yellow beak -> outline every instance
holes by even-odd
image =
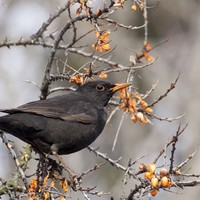
[[[131,85],[130,83],[118,83],[120,84],[115,84],[114,87],[110,88],[109,91],[110,92],[114,93],[115,92],[127,87]]]

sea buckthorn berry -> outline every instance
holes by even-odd
[[[150,173],[151,172],[147,172],[144,174],[145,178],[148,178],[146,179],[150,180],[155,177],[155,175]]]
[[[158,190],[152,190],[151,193],[152,196],[155,196],[158,192]]]
[[[149,171],[152,175],[154,173],[156,169],[156,165],[154,164],[149,164]]]
[[[161,179],[161,186],[164,187],[168,187],[169,183],[169,179],[165,176],[164,175]]]
[[[160,175],[163,176],[167,176],[168,172],[167,169],[163,168],[160,170]]]
[[[151,186],[154,188],[158,187],[158,178],[155,177],[151,179]]]

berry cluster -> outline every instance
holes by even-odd
[[[164,168],[160,169],[159,173],[156,173],[156,166],[153,162],[152,164],[143,164],[139,167],[140,171],[145,172],[144,177],[149,180],[152,188],[151,193],[152,196],[155,196],[158,192],[159,188],[170,188],[173,184],[169,174],[168,170]]]

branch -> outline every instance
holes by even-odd
[[[24,173],[23,169],[21,168],[19,160],[18,161],[17,156],[14,150],[12,145],[9,142],[4,133],[0,130],[0,137],[1,137],[3,142],[6,146],[12,156],[13,159],[17,168],[17,170],[20,174],[26,190],[27,188],[28,190],[28,184],[26,179],[26,175]]]
[[[45,32],[50,24],[65,11],[68,9],[71,3],[71,1],[69,0],[66,4],[56,11],[54,14],[49,17],[47,21],[43,23],[41,28],[34,34],[30,37],[34,40],[38,40],[39,37],[43,38],[42,37],[43,32]]]
[[[165,145],[165,148],[163,148],[153,162],[154,163],[156,163],[158,160],[162,155],[165,151],[167,147],[171,145],[174,141],[174,137],[179,137],[185,130],[187,128],[188,124],[186,124],[181,130],[181,124],[180,124],[176,133],[175,136],[172,136],[172,137],[169,142]]]
[[[174,172],[177,174],[177,172],[191,160],[197,152],[198,149],[196,149],[191,155],[190,154],[186,160],[185,160],[172,170]],[[197,177],[199,176],[196,175],[191,175]],[[186,174],[182,174],[180,175],[184,175]]]
[[[176,187],[177,186],[182,188],[183,190],[183,187],[189,187],[200,186],[200,180],[193,180],[189,181],[177,181],[174,183],[174,187]]]
[[[129,170],[130,171],[127,171],[128,167],[126,167],[118,163],[118,162],[120,159],[120,158],[117,160],[114,160],[110,158],[105,154],[102,153],[98,151],[94,148],[90,146],[87,147],[89,151],[93,152],[95,155],[100,157],[107,161],[113,166],[114,166],[119,169],[123,171],[134,178],[135,179],[141,182],[144,182],[144,180],[139,177],[137,177],[134,173]]]
[[[80,15],[68,21],[66,25],[64,27],[60,32],[57,37],[54,43],[53,48],[50,55],[50,59],[49,60],[45,71],[45,75],[42,82],[41,92],[40,99],[46,99],[47,95],[48,95],[48,91],[50,82],[50,73],[53,62],[56,52],[59,47],[59,43],[60,43],[63,37],[66,32],[71,26],[73,24],[78,21],[80,21],[88,17],[86,14],[82,14],[84,15]],[[68,46],[65,48],[68,48],[69,44]],[[70,45],[72,45],[71,43]]]
[[[174,89],[180,76],[180,74],[179,74],[174,82],[172,83],[171,84],[169,89],[166,89],[168,90],[155,101],[151,104],[150,103],[149,107],[152,107],[160,101],[167,96],[170,91]]]

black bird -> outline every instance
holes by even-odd
[[[41,100],[28,103],[13,109],[2,109],[0,112],[8,113],[8,115],[0,117],[0,129],[30,144],[38,153],[63,154],[68,154],[79,151],[92,143],[101,133],[105,125],[107,117],[106,110],[105,108],[108,102],[114,93],[119,90],[129,86],[131,84],[125,83],[112,85],[110,82],[97,80],[99,81],[95,81],[89,82],[81,86],[76,90],[68,94],[47,99],[48,100]]]

